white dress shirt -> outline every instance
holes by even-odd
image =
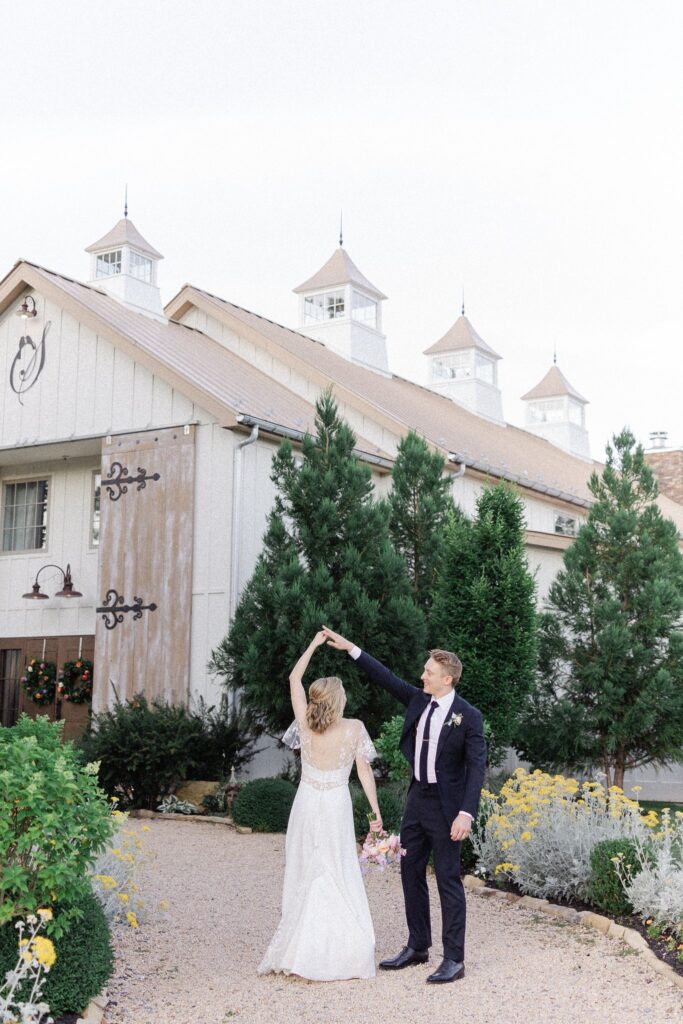
[[[438,706],[434,711],[430,724],[429,744],[427,759],[427,783],[437,783],[435,763],[438,743],[440,733],[453,700],[453,690],[438,699],[434,698],[426,706],[418,722],[417,729],[415,751],[414,772],[416,779],[420,782],[419,768],[420,754],[425,725],[431,706],[431,702],[435,700]],[[353,646],[348,653],[353,660],[357,660],[362,652],[360,648]],[[472,815],[463,809],[460,813],[472,819]]]

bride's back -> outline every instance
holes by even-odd
[[[359,720],[340,718],[321,733],[313,731],[305,723],[301,728],[301,741],[302,759],[315,768],[321,771],[335,771],[342,768],[351,767],[356,757],[361,731],[365,732],[363,725]]]

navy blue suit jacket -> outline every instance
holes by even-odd
[[[482,714],[454,691],[453,699],[439,736],[435,767],[440,801],[450,827],[460,810],[470,813],[476,819],[486,766],[486,745],[483,732]],[[381,663],[362,651],[356,663],[368,676],[399,700],[407,709],[399,748],[410,764],[412,778],[411,785],[416,782],[414,771],[416,732],[420,717],[431,699],[429,694],[399,678]],[[453,714],[462,715],[461,725],[451,727],[448,723]]]

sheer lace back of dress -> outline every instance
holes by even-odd
[[[302,780],[318,788],[330,788],[346,784],[353,764],[357,757],[369,763],[378,755],[362,721],[342,718],[322,733],[315,733],[304,723],[294,721],[283,737],[283,742],[293,749],[301,749],[302,765]]]

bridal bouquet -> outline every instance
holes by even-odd
[[[371,864],[383,872],[385,866],[399,864],[401,857],[405,856],[406,851],[401,847],[399,835],[389,834],[384,830],[379,832],[370,832],[365,839],[359,858],[362,873],[366,874]]]

